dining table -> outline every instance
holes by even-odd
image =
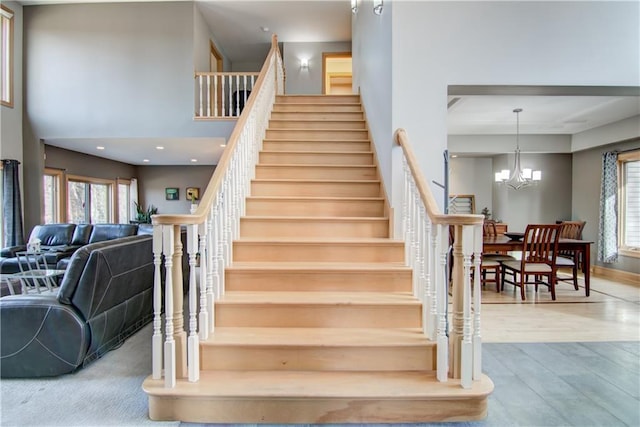
[[[585,288],[585,294],[588,298],[590,294],[590,248],[593,241],[564,238],[559,238],[558,243],[558,251],[576,251],[582,255],[582,272],[584,276]],[[499,234],[494,236],[485,236],[483,239],[483,253],[488,253],[510,251],[522,251],[523,245],[522,239],[515,239],[503,234]]]

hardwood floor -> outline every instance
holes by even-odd
[[[489,399],[487,419],[476,422],[419,424],[402,424],[403,427],[424,426],[640,426],[640,287],[622,284],[592,276],[591,297],[584,297],[584,290],[575,291],[568,285],[560,285],[558,289],[558,301],[551,302],[548,290],[539,289],[537,294],[529,288],[526,302],[520,301],[519,295],[508,288],[498,295],[491,285],[483,293],[482,319],[483,349],[483,370],[494,381],[495,389]],[[181,423],[181,427],[199,427],[207,424]]]

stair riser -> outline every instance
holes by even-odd
[[[273,111],[271,115],[271,119],[280,120],[329,120],[364,120],[364,115],[361,111],[351,112],[302,112],[298,111],[290,112],[285,112]]]
[[[276,97],[276,104],[299,104],[314,103],[321,104],[326,103],[330,104],[337,103],[335,104],[344,103],[360,103],[360,99],[359,95],[325,95],[319,96],[315,95],[309,96],[302,95],[290,96],[283,96],[281,95]]]
[[[371,145],[369,141],[317,141],[295,140],[290,141],[280,140],[268,140],[263,142],[263,150],[268,151],[307,151],[316,152],[320,151],[359,152],[371,152]]]
[[[319,140],[369,140],[368,130],[339,130],[287,129],[266,129],[266,139],[296,139]]]
[[[364,121],[311,121],[289,120],[275,120],[271,119],[269,123],[269,129],[302,129],[325,130],[359,130],[366,129]]]
[[[435,345],[397,346],[363,347],[341,346],[332,347],[320,346],[297,346],[277,347],[230,345],[212,345],[205,343],[201,346],[202,370],[241,370],[245,371],[258,370],[301,370],[322,371],[326,370],[369,371],[379,370],[384,371],[432,371],[436,370],[435,359]]]
[[[314,270],[306,271],[287,270],[269,271],[262,270],[252,271],[227,269],[225,273],[225,287],[227,291],[277,291],[284,292],[288,291],[323,292],[339,291],[352,292],[410,292],[412,288],[412,275],[410,270],[392,271],[365,270],[361,271],[330,271],[326,270],[318,271]]]
[[[375,181],[359,182],[353,182],[289,181],[284,182],[260,180],[261,181],[253,181],[251,185],[251,194],[254,196],[287,196],[298,197],[303,196],[326,197],[376,197],[380,195],[380,183]]]
[[[421,308],[419,304],[405,305],[386,305],[324,304],[320,305],[306,304],[247,303],[243,304],[227,304],[222,302],[216,304],[215,313],[215,325],[221,327],[247,327],[336,328],[421,328]]]
[[[417,423],[465,420],[481,420],[487,416],[487,400],[486,396],[477,399],[449,397],[439,397],[431,399],[418,399],[326,398],[271,398],[213,398],[201,397],[197,399],[155,396],[149,396],[149,418],[154,421],[169,420],[178,420],[195,423],[271,423],[294,424],[367,423]]]
[[[360,104],[326,104],[324,105],[320,103],[300,104],[275,104],[272,112],[294,112],[317,113],[323,113],[362,112],[362,108]]]
[[[337,199],[328,201],[321,199],[317,200],[311,199],[270,199],[248,198],[246,204],[246,214],[257,216],[274,216],[278,215],[287,216],[327,216],[350,217],[379,217],[384,215],[384,201],[380,200],[341,200]]]
[[[337,262],[341,263],[358,262],[371,262],[394,263],[400,264],[404,262],[404,245],[399,243],[381,244],[335,243],[315,244],[293,243],[249,242],[238,241],[233,243],[233,260],[239,262]]]
[[[241,218],[240,227],[240,236],[244,238],[293,237],[342,237],[379,238],[388,237],[389,231],[388,221],[384,219],[368,219],[335,221],[319,220],[312,221],[306,220],[291,220],[287,221],[271,219],[259,219],[247,217]]]
[[[259,160],[261,164],[278,165],[288,164],[305,165],[373,165],[373,153],[345,152],[321,153],[289,152],[266,152],[264,151],[259,153]]]
[[[373,180],[378,178],[376,168],[374,167],[338,167],[314,166],[310,165],[298,166],[278,165],[280,166],[264,165],[259,165],[256,169],[256,179],[301,179],[306,180],[310,179],[329,180]]]

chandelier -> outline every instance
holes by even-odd
[[[513,110],[517,117],[516,144],[514,167],[512,171],[506,169],[495,173],[495,181],[501,184],[507,185],[509,187],[518,190],[521,188],[529,186],[541,180],[541,171],[534,171],[529,168],[521,168],[519,138],[519,113],[523,111],[520,107]]]

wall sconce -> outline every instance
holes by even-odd
[[[379,15],[381,15],[383,10],[383,0],[374,0],[373,3],[373,10],[374,14]]]
[[[351,0],[351,8],[352,14],[356,14],[358,10],[358,0]]]
[[[309,67],[308,59],[301,59],[300,62],[300,68],[303,69],[308,69]]]

